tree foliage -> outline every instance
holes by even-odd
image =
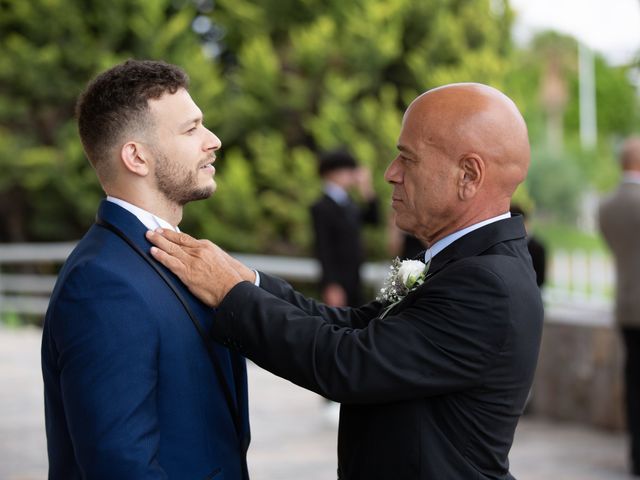
[[[580,141],[580,121],[578,51],[577,39],[550,31],[538,34],[527,47],[516,52],[509,64],[509,73],[506,88],[523,112],[528,124],[530,137],[533,145],[531,169],[525,186],[539,213],[548,218],[571,224],[577,221],[582,196],[594,190],[605,191],[613,187],[619,176],[619,168],[616,159],[617,148],[623,137],[637,132],[640,124],[640,107],[638,94],[628,76],[634,65],[610,66],[600,54],[595,54],[595,70],[598,141],[594,149],[582,148]],[[544,79],[552,65],[566,87],[566,102],[563,108],[562,119],[564,149],[559,152],[550,152],[547,127],[548,118],[543,103]]]
[[[188,33],[196,10],[187,6],[175,9],[169,0],[149,2],[142,0],[35,0],[27,2],[4,0],[0,2],[0,167],[0,214],[3,221],[0,233],[7,241],[30,240],[47,241],[78,238],[91,222],[102,193],[95,177],[83,155],[76,131],[74,116],[75,100],[90,78],[100,71],[128,58],[160,58],[179,63],[189,70],[200,95],[206,99],[219,95],[223,87],[215,66],[203,55],[198,36]],[[202,88],[206,79],[207,89]]]
[[[187,206],[183,228],[197,235],[206,236],[233,250],[302,253],[310,246],[308,207],[320,190],[315,161],[317,152],[345,145],[361,162],[374,170],[377,191],[386,199],[388,191],[381,174],[393,156],[403,110],[416,95],[432,86],[453,81],[485,81],[500,85],[509,48],[510,11],[507,4],[485,0],[355,0],[350,2],[317,0],[227,0],[211,1],[129,0],[0,0],[0,169],[0,196],[5,240],[56,240],[77,238],[89,225],[102,192],[82,153],[76,133],[73,112],[75,99],[91,76],[129,57],[162,59],[183,66],[192,77],[192,95],[205,113],[208,126],[222,138],[223,146],[218,163],[218,191],[212,199]],[[380,251],[384,227],[369,233]]]
[[[344,146],[374,172],[375,186],[382,199],[388,198],[389,188],[383,181],[383,171],[392,159],[404,109],[420,92],[443,83],[468,81],[485,82],[507,91],[522,108],[536,140],[545,118],[537,102],[540,68],[535,59],[536,48],[514,55],[510,40],[513,15],[507,0],[217,0],[0,0],[0,241],[46,241],[76,239],[88,228],[103,193],[81,150],[73,116],[75,98],[93,75],[127,58],[162,59],[183,66],[192,79],[191,94],[204,112],[207,126],[223,140],[217,167],[218,190],[212,199],[187,205],[182,229],[198,236],[205,236],[232,250],[297,254],[308,253],[311,241],[308,208],[321,189],[316,174],[316,156],[321,151]],[[600,61],[598,91],[603,135],[629,131],[637,120],[637,107],[621,72],[616,72]],[[384,226],[367,232],[373,255],[384,256]],[[566,122],[568,135],[575,135],[575,85],[571,79]],[[536,198],[524,188],[517,195],[529,202]]]
[[[227,84],[224,105],[205,106],[215,117],[213,127],[225,144],[219,163],[219,193],[214,201],[188,207],[199,219],[214,218],[205,228],[208,236],[231,248],[238,248],[238,238],[243,237],[241,249],[303,252],[311,244],[308,207],[321,189],[314,170],[317,152],[343,146],[374,171],[375,187],[384,200],[390,192],[381,175],[393,156],[404,109],[418,94],[431,87],[454,81],[483,81],[499,84],[504,75],[510,40],[504,29],[511,19],[507,4],[500,13],[492,9],[488,0],[426,0],[418,3],[410,0],[298,1],[266,0],[256,2],[241,0],[219,0],[210,15],[214,27],[227,33],[220,42],[219,64]],[[384,256],[384,227],[369,232],[369,245],[375,245],[374,254]],[[252,202],[232,208],[227,202]]]

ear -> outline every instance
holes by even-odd
[[[458,195],[461,200],[468,200],[474,197],[481,187],[483,183],[485,175],[485,163],[481,156],[474,153],[466,155],[459,160],[459,168]]]
[[[121,149],[120,154],[120,159],[125,168],[130,172],[143,177],[149,174],[150,168],[149,162],[151,158],[151,156],[146,148],[140,143],[131,141],[124,144]]]

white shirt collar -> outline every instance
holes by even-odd
[[[110,196],[107,196],[106,200],[116,204],[125,209],[137,217],[140,221],[143,224],[150,230],[154,230],[158,228],[170,229],[178,232],[180,231],[177,226],[173,226],[168,222],[161,218],[143,209],[121,199]]]
[[[510,212],[505,213],[488,219],[464,228],[441,239],[434,243],[425,253],[425,263],[431,260],[439,253],[452,243],[471,232],[489,224],[512,217]]]
[[[640,184],[640,172],[637,172],[627,171],[623,173],[622,182],[623,183]]]
[[[348,202],[349,197],[347,192],[343,188],[336,184],[332,182],[326,181],[324,184],[324,192],[338,204],[342,205]]]

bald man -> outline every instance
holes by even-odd
[[[600,229],[615,258],[617,283],[616,289],[615,316],[625,344],[625,370],[624,374],[626,390],[627,424],[631,442],[631,470],[634,475],[640,476],[640,251],[638,247],[638,234],[640,230],[640,137],[629,137],[623,144],[620,157],[623,174],[622,182],[616,190],[601,203],[599,215]]]
[[[423,256],[430,265],[422,284],[411,290],[396,304],[379,300],[354,309],[330,308],[302,296],[283,281],[260,272],[260,287],[253,284],[256,275],[212,244],[167,232],[147,232],[156,258],[175,272],[204,303],[218,307],[213,329],[216,338],[264,368],[299,385],[342,403],[338,447],[338,478],[343,479],[443,480],[510,479],[508,452],[533,379],[541,333],[543,308],[527,246],[522,218],[509,216],[510,196],[527,175],[530,153],[526,124],[513,102],[496,89],[480,84],[452,84],[425,92],[412,103],[404,116],[397,154],[384,175],[393,188],[392,201],[398,227],[418,237],[429,247]]]

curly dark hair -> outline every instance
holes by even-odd
[[[160,98],[166,92],[173,94],[180,88],[188,88],[189,78],[181,68],[161,61],[139,60],[128,60],[100,74],[90,82],[79,98],[76,107],[76,112],[80,137],[86,154],[98,177],[103,184],[113,177],[113,169],[108,160],[114,148],[122,141],[125,134],[149,127],[151,120],[149,114],[148,100]]]

